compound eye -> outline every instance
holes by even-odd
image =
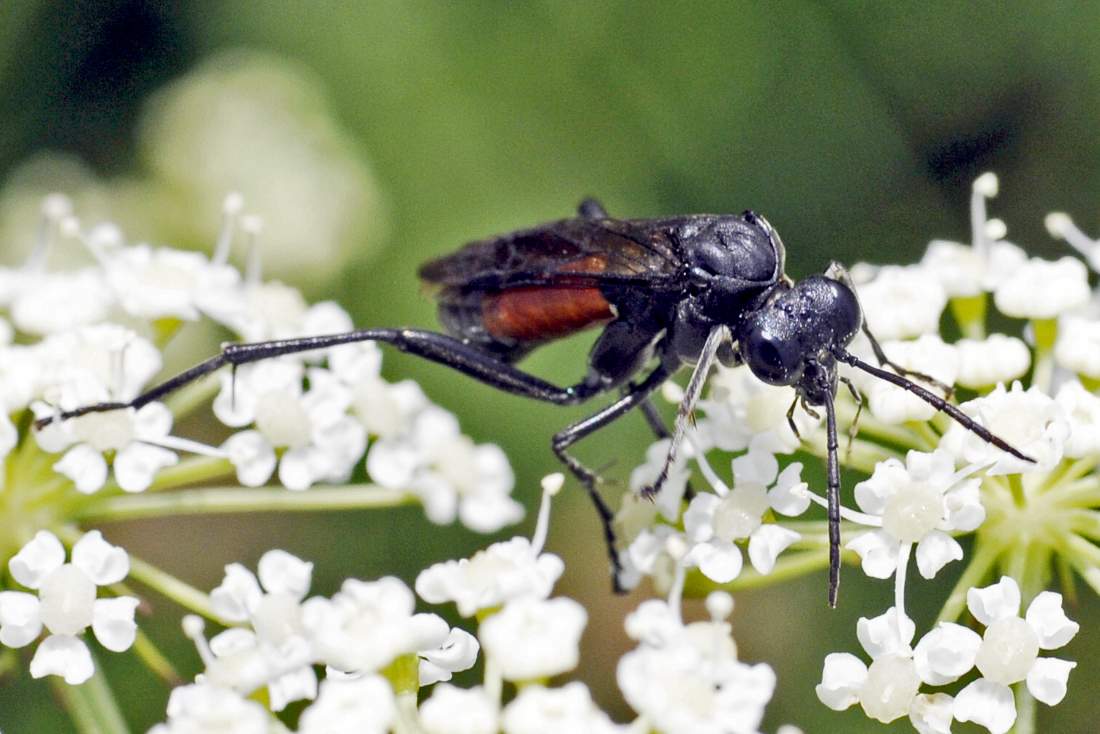
[[[766,328],[753,328],[743,338],[741,347],[745,361],[753,373],[764,382],[775,385],[793,385],[800,379],[803,367],[803,355],[798,342],[782,338]]]

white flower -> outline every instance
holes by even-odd
[[[500,448],[492,444],[477,445],[460,431],[457,420],[450,412],[433,405],[422,410],[412,419],[410,429],[404,434],[383,436],[372,445],[367,456],[367,470],[373,480],[385,487],[413,492],[420,497],[429,520],[439,524],[452,523],[457,516],[466,527],[479,532],[494,532],[523,518],[523,507],[510,496],[514,483],[514,473]]]
[[[203,254],[169,248],[153,248],[145,243],[130,247],[120,247],[99,254],[105,277],[123,309],[130,315],[151,320],[167,317],[194,320],[199,319],[199,307],[215,294],[219,295],[236,285],[240,277],[233,267],[211,263]]]
[[[913,341],[891,341],[883,343],[883,348],[890,360],[905,368],[925,374],[945,385],[954,385],[958,373],[959,357],[953,345],[945,344],[937,334],[925,334]],[[871,412],[878,418],[886,423],[895,424],[911,421],[927,421],[936,414],[936,409],[910,392],[889,383],[855,371],[853,375],[860,374],[859,385],[867,397]]]
[[[454,673],[469,669],[475,664],[479,648],[478,639],[461,628],[452,628],[449,633],[447,639],[436,648],[418,651],[419,662],[418,671],[418,679],[421,687],[441,681],[449,681]]]
[[[486,694],[483,688],[462,689],[443,683],[434,688],[431,696],[420,706],[419,715],[421,724],[428,734],[496,734],[499,729],[499,716],[496,705]]]
[[[79,327],[96,323],[106,318],[114,300],[112,292],[106,285],[100,272],[96,269],[89,268],[76,271],[34,275],[28,274],[20,278],[20,287],[10,307],[12,323],[22,332],[42,335],[68,331]]]
[[[1003,240],[1007,230],[1002,220],[987,218],[987,200],[998,195],[999,183],[995,174],[987,171],[973,181],[970,208],[972,243],[966,244],[944,240],[932,240],[920,264],[938,278],[951,298],[976,296],[985,291],[992,291],[1027,260],[1026,254],[1019,247]]]
[[[133,597],[97,598],[97,586],[119,583],[129,572],[129,560],[125,551],[104,541],[99,531],[89,531],[73,546],[71,563],[65,563],[65,551],[58,538],[48,531],[40,531],[8,562],[12,577],[24,586],[38,591],[38,596],[22,592],[10,591],[0,592],[0,642],[10,647],[23,647],[38,637],[44,627],[50,633],[37,649],[30,666],[31,675],[36,679],[50,674],[63,676],[67,683],[77,685],[92,677],[94,666],[89,649],[79,636],[90,626],[99,642],[110,651],[123,652],[133,644],[136,634],[134,615],[139,600]]]
[[[559,734],[565,732],[575,732],[589,734],[625,734],[627,727],[614,724],[607,715],[595,705],[586,686],[578,681],[573,681],[560,688],[548,688],[538,685],[529,685],[522,688],[516,698],[505,707],[501,718],[505,734]]]
[[[525,598],[509,601],[500,612],[490,616],[480,626],[479,635],[486,654],[496,665],[504,679],[512,681],[528,681],[548,677],[572,670],[577,665],[580,655],[579,647],[580,637],[587,620],[587,613],[581,605],[571,599],[562,597],[548,600]]]
[[[402,581],[391,576],[371,583],[349,578],[331,599],[317,597],[307,600],[303,606],[303,623],[312,640],[319,659],[341,671],[366,673],[378,671],[400,655],[439,648],[448,639],[450,628],[441,618],[433,614],[414,614],[415,601],[412,593]]]
[[[923,680],[932,685],[944,685],[955,681],[973,668],[982,638],[973,630],[954,623],[940,622],[935,628],[923,636],[914,649],[914,658],[918,673]]]
[[[1035,460],[1034,464],[1015,457],[985,441],[956,423],[952,424],[941,441],[941,447],[961,458],[966,464],[991,465],[987,473],[994,475],[1039,471],[1048,471],[1061,460],[1069,430],[1069,425],[1060,406],[1035,385],[1026,390],[1017,382],[1007,391],[1002,384],[988,395],[960,404],[960,409],[1019,451]]]
[[[128,492],[141,492],[149,487],[158,471],[178,463],[179,457],[175,452],[158,444],[170,442],[172,414],[163,403],[150,403],[137,410],[131,408],[84,415],[59,424],[57,429],[71,441],[71,446],[53,468],[73,481],[78,491],[88,495],[97,491],[107,482],[109,464],[103,453],[113,452],[111,467],[118,486]],[[50,416],[51,410],[35,410],[39,417]]]
[[[896,572],[902,545],[915,544],[918,569],[924,578],[932,578],[947,562],[963,558],[962,548],[948,533],[954,531],[973,531],[986,518],[979,494],[980,479],[961,480],[955,475],[953,459],[946,451],[938,450],[930,454],[912,451],[907,454],[905,466],[895,458],[879,462],[870,478],[856,485],[854,493],[857,503],[866,514],[881,518],[882,528],[855,536],[845,546],[860,555],[864,572],[875,578],[888,578]]]
[[[248,622],[256,634],[256,645],[269,647],[268,657],[291,659],[295,654],[305,657],[307,664],[285,671],[277,671],[267,680],[272,710],[279,711],[292,701],[315,698],[318,682],[310,665],[312,658],[308,650],[309,644],[303,621],[302,603],[309,588],[313,565],[281,550],[270,550],[261,557],[258,564],[259,579],[241,564],[228,564],[223,582],[211,592],[211,606],[218,615],[233,622]],[[255,686],[250,682],[242,688],[247,693]],[[237,686],[232,682],[222,680],[221,684]]]
[[[685,625],[681,623],[678,598],[682,591],[683,577],[682,571],[671,594],[675,603],[653,600],[646,601],[627,620],[627,633],[642,644],[621,658],[617,670],[617,680],[627,702],[639,713],[650,729],[670,734],[748,734],[756,732],[775,685],[775,674],[767,664],[750,665],[737,661],[737,649],[730,635],[730,627],[726,619],[732,611],[732,597],[722,591],[708,595],[706,606],[712,620]]]
[[[275,468],[275,447],[286,448],[278,462],[280,482],[289,489],[302,490],[319,481],[339,482],[347,479],[366,448],[366,431],[347,411],[351,402],[350,391],[326,369],[312,368],[307,371],[298,360],[283,358],[243,366],[233,373],[222,375],[222,389],[214,402],[214,411],[224,423],[236,427],[254,423],[257,428],[235,434],[222,446],[237,469],[239,482],[248,486],[257,486],[266,482]],[[309,390],[303,389],[303,378],[308,376]]]
[[[861,618],[857,625],[857,634],[862,646],[872,659],[871,665],[867,666],[856,656],[846,653],[831,653],[825,659],[821,682],[815,689],[819,699],[827,706],[835,710],[843,710],[858,702],[868,716],[884,723],[908,715],[916,702],[921,681],[908,644],[914,635],[914,624],[892,607],[883,614],[871,619]]]
[[[857,283],[858,296],[869,328],[881,340],[904,339],[938,331],[940,316],[947,302],[947,296],[942,285],[930,271],[920,266],[884,266],[879,268],[874,279],[869,282]]]
[[[1065,454],[1072,458],[1079,458],[1092,454],[1100,453],[1100,396],[1088,391],[1078,381],[1069,381],[1062,384],[1054,399],[1062,409],[1069,422],[1070,430],[1065,446]]]
[[[919,734],[951,734],[951,724],[953,720],[954,698],[946,693],[936,693],[934,694],[918,694],[910,706],[909,717],[911,723]]]
[[[1079,625],[1065,617],[1060,594],[1044,591],[1037,595],[1030,604],[1024,618],[1018,616],[1021,601],[1019,587],[1011,577],[1003,577],[998,583],[985,588],[973,588],[968,591],[967,601],[970,611],[986,628],[975,656],[975,664],[983,677],[965,687],[955,699],[954,714],[959,721],[975,721],[996,734],[1006,733],[1015,721],[1016,711],[1010,685],[1023,681],[1032,695],[1041,702],[1053,706],[1063,700],[1070,671],[1077,664],[1065,660],[1038,657],[1039,651],[1059,648],[1068,643],[1079,630]]]
[[[708,493],[695,495],[684,514],[685,533],[690,544],[686,559],[691,565],[697,565],[706,576],[717,583],[725,583],[739,576],[742,565],[741,552],[734,541],[748,539],[749,560],[760,574],[770,573],[779,553],[800,538],[799,534],[773,523],[763,523],[763,516],[770,508],[785,515],[798,515],[806,510],[810,501],[803,490],[806,484],[800,481],[801,464],[793,463],[778,475],[778,463],[771,454],[763,451],[751,450],[733,461],[734,488],[722,497]]]
[[[787,419],[787,412],[795,399],[794,388],[769,385],[755,377],[747,366],[728,368],[718,365],[709,381],[708,397],[698,402],[698,408],[707,416],[698,423],[697,434],[702,444],[701,450],[712,446],[728,451],[739,451],[748,447],[751,442],[762,450],[774,453],[791,453],[800,446],[800,439],[792,432]],[[796,411],[793,418],[801,434],[806,435],[818,422],[803,411]]]
[[[385,679],[377,675],[350,679],[328,678],[322,682],[317,700],[301,714],[298,730],[299,734],[384,734],[389,731],[396,717],[396,706],[392,689]]]
[[[253,734],[274,734],[275,730],[269,712],[256,702],[244,698],[238,693],[229,689],[206,683],[198,683],[174,688],[170,695],[167,708],[168,721],[153,727],[148,734]]]
[[[1070,315],[1059,320],[1057,335],[1054,351],[1055,358],[1059,364],[1077,374],[1094,379],[1100,379],[1100,320]]]
[[[1018,338],[995,333],[981,340],[962,339],[953,344],[958,356],[958,374],[956,380],[958,385],[972,389],[986,388],[1001,383],[1007,383],[1025,375],[1031,363],[1031,354],[1026,344]]]
[[[641,646],[623,656],[617,668],[617,680],[625,698],[632,708],[647,719],[653,729],[668,734],[752,734],[757,732],[765,707],[775,688],[775,674],[767,664],[748,665],[733,659],[708,660],[693,644],[672,644],[666,647]]]
[[[493,544],[468,559],[453,560],[435,564],[418,574],[415,585],[417,594],[427,602],[437,604],[454,601],[460,615],[470,617],[480,610],[498,607],[510,600],[528,596],[545,600],[564,569],[564,563],[558,556],[547,553],[539,553],[526,538],[516,537],[509,540]]]
[[[1038,258],[1032,258],[998,286],[994,294],[994,303],[1001,312],[1012,317],[1034,319],[1052,319],[1087,304],[1091,294],[1088,283],[1088,275],[1085,266],[1076,258],[1064,257],[1056,261],[1049,261]]]

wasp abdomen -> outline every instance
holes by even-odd
[[[578,288],[543,286],[513,288],[484,295],[481,304],[481,317],[485,329],[493,338],[526,342],[540,342],[560,338],[589,327],[603,324],[615,318],[614,309],[598,288]]]

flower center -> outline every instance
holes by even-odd
[[[292,448],[300,448],[309,445],[311,437],[311,420],[297,397],[285,391],[273,391],[261,395],[257,401],[255,412],[255,425],[274,445]]]
[[[769,507],[765,488],[761,484],[745,484],[737,485],[722,501],[714,513],[714,532],[717,537],[727,540],[746,538],[761,525],[762,517]]]
[[[278,645],[302,632],[300,607],[297,600],[288,593],[271,593],[263,596],[252,614],[252,624],[258,636],[264,640]]]
[[[74,420],[74,431],[78,438],[99,452],[122,449],[131,443],[134,437],[133,410],[116,410],[99,413],[91,413]]]
[[[1024,619],[1017,617],[998,619],[988,626],[976,658],[976,666],[986,678],[1005,685],[1009,685],[1025,679],[1039,652],[1039,643],[1036,633]]]
[[[887,502],[883,514],[883,530],[904,542],[918,542],[938,526],[943,518],[943,495],[937,488],[921,483],[914,483],[901,488]]]
[[[860,691],[860,703],[867,715],[883,723],[888,723],[908,713],[921,684],[913,660],[900,655],[892,654],[883,656],[873,661],[869,668],[867,677]]]
[[[71,564],[64,564],[46,576],[39,591],[41,603],[40,610],[42,622],[53,634],[74,635],[80,633],[92,623],[94,602],[96,598],[96,586],[83,571]]]

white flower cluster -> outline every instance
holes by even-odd
[[[206,641],[198,617],[185,619],[185,628],[198,645],[206,667],[195,683],[172,692],[166,723],[154,728],[154,733],[269,731],[264,708],[247,699],[255,689],[267,685],[270,710],[279,711],[292,701],[317,699],[304,710],[298,732],[309,734],[337,731],[384,732],[410,725],[400,717],[412,715],[426,734],[530,734],[570,731],[612,734],[656,729],[670,734],[707,733],[754,734],[774,689],[775,677],[769,666],[739,663],[728,623],[733,598],[717,592],[708,604],[713,620],[685,625],[680,618],[679,595],[683,574],[670,601],[649,600],[627,619],[627,631],[640,645],[620,660],[619,679],[625,698],[641,715],[631,726],[616,724],[595,705],[586,686],[579,681],[547,688],[545,680],[576,668],[587,614],[577,602],[550,594],[564,567],[559,557],[541,551],[550,518],[550,501],[563,485],[560,473],[543,480],[543,499],[534,539],[519,537],[492,545],[470,558],[433,565],[417,576],[416,593],[430,603],[454,602],[463,617],[478,619],[477,637],[448,625],[436,614],[416,613],[413,593],[395,577],[371,582],[348,580],[332,598],[307,597],[312,566],[283,551],[269,551],[259,560],[258,577],[236,563],[227,567],[224,582],[210,594],[214,612],[236,625]],[[480,649],[484,654],[484,681],[468,689],[445,683],[474,664]],[[432,685],[431,695],[411,714],[402,707],[402,699]],[[504,683],[517,685],[517,695],[504,706],[502,698]],[[313,666],[325,664],[327,675],[319,685]]]
[[[221,375],[221,389],[214,399],[214,414],[236,432],[217,447],[171,435],[173,421],[181,415],[163,402],[54,422],[34,435],[42,451],[61,455],[53,469],[72,480],[77,490],[88,495],[108,486],[132,493],[149,489],[163,469],[179,465],[181,452],[229,460],[243,486],[265,485],[276,473],[281,485],[298,491],[319,483],[344,483],[363,461],[379,485],[417,497],[434,523],[451,523],[457,518],[479,532],[493,532],[522,518],[522,507],[510,497],[514,479],[506,458],[495,445],[476,445],[460,431],[453,415],[433,404],[411,383],[390,384],[380,377],[381,352],[370,342],[248,365]],[[186,322],[211,321],[247,340],[287,338],[347,331],[354,327],[348,313],[331,301],[309,306],[296,290],[277,282],[263,282],[259,269],[258,221],[244,214],[242,197],[231,195],[224,201],[223,226],[213,257],[144,244],[126,245],[120,232],[110,224],[83,228],[64,197],[54,194],[43,205],[42,239],[23,267],[0,271],[0,307],[7,308],[11,321],[0,320],[9,342],[0,346],[6,436],[11,434],[6,415],[31,406],[38,419],[91,403],[133,400],[163,368],[159,348]],[[52,251],[73,248],[90,262],[78,270],[57,272],[47,269]],[[242,230],[252,264],[245,275],[228,263]],[[10,342],[13,331],[43,339],[27,344]]]

